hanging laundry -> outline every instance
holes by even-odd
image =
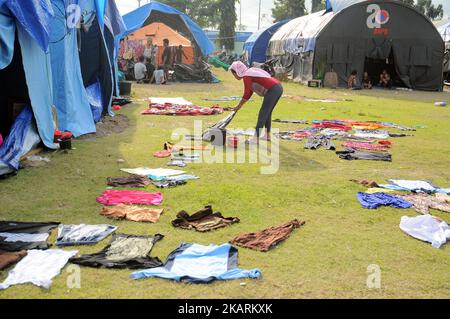
[[[229,241],[233,244],[240,246],[265,252],[273,248],[281,242],[288,238],[293,230],[305,224],[305,222],[295,219],[289,222],[276,226],[270,227],[266,229],[259,232],[240,235]]]
[[[308,121],[306,120],[300,120],[284,119],[275,119],[271,121],[273,122],[284,123],[301,124],[308,124]]]
[[[392,155],[386,152],[375,152],[358,150],[350,149],[345,149],[341,151],[336,151],[336,153],[339,157],[339,158],[347,160],[370,160],[383,161],[387,161],[391,162],[392,160]]]
[[[304,147],[305,149],[309,149],[314,150],[318,149],[321,147],[325,148],[327,150],[335,150],[335,146],[332,142],[330,138],[326,136],[310,136],[307,141]]]
[[[384,130],[355,130],[354,136],[359,137],[371,138],[380,139],[385,139],[389,138],[389,132]]]
[[[102,203],[100,204],[111,206],[121,204],[149,205],[159,205],[163,201],[163,197],[161,193],[151,193],[144,191],[118,190],[105,190],[102,195],[96,198],[97,202]]]
[[[204,206],[206,207],[191,215],[190,215],[185,211],[181,211],[177,214],[176,219],[171,222],[174,227],[179,227],[185,229],[193,229],[200,232],[204,232],[227,226],[240,221],[238,217],[223,217],[221,213],[216,211],[214,214],[211,206]]]
[[[163,264],[159,258],[149,256],[152,249],[155,244],[165,236],[158,234],[151,236],[120,234],[114,234],[109,244],[99,252],[92,254],[87,254],[76,257],[70,259],[70,262],[76,264],[89,267],[94,267],[139,269],[158,267],[162,266]]]
[[[0,290],[5,289],[13,285],[30,283],[47,289],[52,285],[52,279],[58,275],[67,263],[70,258],[76,255],[77,251],[65,251],[57,249],[41,250],[37,250],[33,249],[28,251],[26,256],[20,261],[16,265],[8,274],[8,275],[4,282],[0,284]]]
[[[375,209],[381,206],[388,206],[396,208],[408,208],[413,206],[411,203],[399,197],[393,196],[385,193],[381,193],[367,194],[369,193],[357,192],[357,198],[361,204],[363,208],[370,209]]]
[[[159,188],[172,188],[178,186],[187,184],[188,183],[184,180],[165,180],[163,181],[153,181],[152,184]]]
[[[15,251],[35,249],[48,249],[49,247],[47,240],[52,229],[56,228],[60,224],[57,222],[27,222],[5,221],[0,221],[0,250],[11,251]]]
[[[167,178],[168,176],[172,176],[182,174],[186,173],[185,172],[180,170],[176,170],[163,168],[151,169],[152,168],[139,167],[141,168],[127,169],[121,169],[121,171],[128,172],[126,173],[144,176],[148,176],[150,178],[154,180],[161,180]]]
[[[58,225],[58,235],[56,245],[61,246],[79,245],[94,244],[102,240],[115,231],[117,228],[116,226],[103,224],[97,225],[92,225],[81,224],[77,225]]]
[[[1,251],[0,249],[0,270],[2,270],[16,263],[21,260],[21,259],[27,255],[27,251],[26,250],[22,250],[17,252],[11,252]]]
[[[150,184],[150,180],[147,176],[137,175],[129,175],[131,176],[112,177],[108,177],[107,180],[107,185],[110,186],[117,187],[115,186],[132,187],[145,187],[149,185]]]
[[[439,219],[433,216],[429,215],[422,215],[414,217],[402,216],[399,227],[403,231],[409,235],[415,238],[423,241],[430,242],[434,248],[439,248],[449,240],[450,240],[450,227],[446,222]]]
[[[413,204],[415,210],[422,214],[429,214],[429,209],[433,209],[438,210],[444,212],[450,213],[450,204],[447,204],[445,200],[443,200],[438,197],[424,193],[417,193],[415,194],[411,194],[397,195],[400,197]]]
[[[345,142],[341,145],[344,147],[348,147],[347,148],[360,150],[360,149],[364,150],[377,151],[381,151],[385,152],[388,151],[389,147],[390,146],[373,144],[368,143],[358,142]]]
[[[138,206],[120,204],[115,206],[109,207],[103,207],[100,214],[107,217],[120,220],[121,219],[125,219],[130,221],[141,222],[149,222],[156,223],[163,211],[163,209],[157,209]]]
[[[188,243],[183,243],[171,253],[170,253],[163,267],[154,268],[133,272],[131,276],[134,279],[151,278],[155,277],[193,283],[209,283],[215,280],[230,280],[244,278],[260,278],[261,272],[259,269],[245,270],[238,268],[238,250],[229,244],[223,244],[219,246],[212,244],[208,246]]]

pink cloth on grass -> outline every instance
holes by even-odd
[[[105,190],[101,196],[97,197],[96,201],[102,204],[111,206],[120,204],[153,205],[157,205],[161,203],[163,199],[162,193],[150,193],[145,191],[141,191],[135,190],[136,191],[124,190]]]

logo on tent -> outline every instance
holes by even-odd
[[[381,26],[387,23],[390,19],[390,15],[388,11],[380,8],[380,6],[376,4],[371,4],[367,6],[367,13],[371,14],[367,17],[367,27],[370,29],[374,29],[381,28]]]
[[[375,19],[378,24],[382,25],[388,22],[390,18],[389,12],[386,10],[379,10],[376,15]]]

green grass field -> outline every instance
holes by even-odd
[[[304,142],[280,140],[280,168],[273,176],[260,174],[260,164],[189,164],[186,170],[201,177],[184,186],[163,190],[165,210],[158,223],[152,224],[110,220],[99,215],[102,206],[94,200],[106,187],[106,177],[122,175],[120,167],[165,167],[167,159],[153,158],[153,152],[161,150],[175,128],[193,129],[193,120],[204,120],[204,126],[214,123],[225,116],[195,117],[141,116],[140,112],[147,106],[142,100],[119,111],[129,117],[131,125],[125,132],[92,140],[74,141],[75,149],[68,154],[59,152],[46,154],[52,159],[46,167],[23,169],[17,176],[0,181],[0,219],[5,220],[34,221],[59,221],[63,223],[110,223],[119,226],[119,232],[134,234],[164,234],[165,238],[156,245],[151,254],[163,259],[182,242],[206,244],[227,242],[238,234],[260,230],[295,218],[305,220],[306,224],[293,232],[290,238],[271,251],[263,253],[243,248],[239,248],[239,262],[241,269],[260,268],[263,274],[260,280],[239,280],[200,285],[173,282],[161,279],[131,280],[129,270],[114,270],[81,268],[81,289],[69,289],[66,284],[69,274],[65,269],[54,281],[51,289],[46,290],[30,285],[13,286],[0,293],[0,298],[404,298],[450,298],[450,245],[436,249],[403,233],[398,227],[402,215],[416,216],[416,211],[387,208],[364,210],[356,199],[356,193],[365,189],[347,180],[352,179],[373,179],[381,183],[387,178],[429,180],[443,187],[450,187],[450,107],[435,107],[432,102],[450,99],[447,93],[356,92],[344,90],[312,89],[291,83],[285,85],[285,94],[353,100],[336,103],[302,102],[283,98],[273,113],[273,118],[322,119],[342,118],[389,121],[408,126],[425,125],[412,136],[393,139],[393,162],[357,161],[340,160],[333,152],[324,150],[312,151],[303,149]],[[139,100],[150,96],[169,97],[182,97],[204,106],[211,105],[201,98],[242,94],[242,84],[224,72],[214,70],[224,82],[215,85],[192,84],[172,84],[167,86],[133,85],[134,97]],[[208,204],[226,216],[239,216],[240,223],[207,234],[173,228],[170,222],[181,209],[192,213]],[[247,129],[254,126],[261,101],[256,95],[254,101],[243,107],[230,126]],[[381,267],[381,289],[367,289],[367,266],[374,263]],[[94,246],[72,247],[82,253],[97,252],[108,243],[109,238]],[[274,127],[285,131],[299,126],[274,122]],[[449,222],[449,213],[432,212]],[[0,282],[7,276],[7,270],[0,273]],[[125,159],[127,163],[117,164],[119,158]],[[49,239],[54,244],[56,230]],[[233,102],[225,102],[223,106],[234,106]],[[147,190],[156,191],[155,186],[148,186]]]

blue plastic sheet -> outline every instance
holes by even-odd
[[[176,281],[185,281],[193,283],[208,283],[217,280],[229,280],[243,278],[258,278],[262,275],[259,269],[245,270],[237,268],[238,264],[237,257],[238,253],[237,249],[229,244],[223,244],[219,246],[212,244],[208,246],[187,243],[183,243],[169,255],[163,267],[159,267],[133,272],[131,278],[136,279],[156,277],[175,280]]]
[[[52,79],[52,72],[51,68],[50,55],[45,53],[39,46],[37,42],[24,30],[20,24],[18,26],[18,34],[23,60],[23,64],[29,96],[31,101],[31,105],[37,125],[38,132],[45,145],[50,148],[57,148],[53,142],[54,136],[54,127],[52,111],[53,100]]]
[[[18,170],[20,165],[19,161],[25,152],[29,151],[29,148],[33,148],[40,140],[38,136],[34,132],[34,138],[33,135],[27,144],[26,142],[26,138],[29,133],[33,134],[33,114],[30,107],[26,106],[15,120],[9,134],[6,138],[4,142],[0,147],[0,164],[5,164],[14,170]],[[32,145],[25,145],[30,144]]]
[[[11,11],[24,30],[33,38],[35,39],[41,48],[46,52],[48,48],[50,31],[50,20],[54,14],[50,0],[6,0],[5,4]]]
[[[269,42],[273,34],[283,25],[290,20],[283,20],[272,25],[265,29],[263,29],[252,34],[247,40],[244,45],[244,50],[247,51],[248,57],[248,64],[252,65],[253,62],[264,63],[266,60],[266,53]]]
[[[81,135],[95,132],[96,130],[89,100],[82,79],[80,63],[78,54],[76,29],[69,29],[66,24],[65,13],[67,8],[65,5],[76,3],[74,0],[53,0],[55,16],[52,20],[51,28],[52,26],[50,49],[50,55],[52,64],[53,84],[53,90],[54,94],[53,101],[57,109],[59,130],[70,131],[77,137]]]
[[[14,50],[15,31],[16,29],[15,25],[15,21],[8,9],[0,4],[0,70],[8,66],[12,61]]]
[[[86,91],[90,106],[93,118],[95,122],[96,123],[100,121],[101,119],[102,114],[103,110],[103,103],[101,86],[99,80],[86,88]]]

